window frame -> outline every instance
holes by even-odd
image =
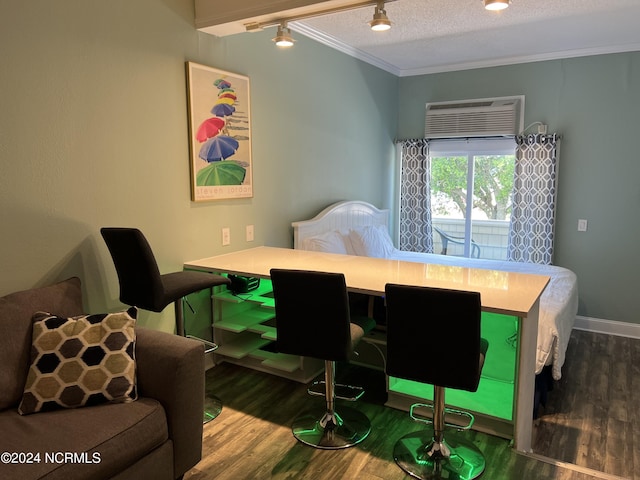
[[[469,258],[472,252],[471,238],[474,184],[475,174],[475,164],[474,160],[476,156],[497,155],[516,155],[516,143],[514,136],[506,136],[502,137],[486,137],[455,139],[430,139],[428,151],[429,161],[434,157],[449,157],[454,156],[467,157],[467,188],[466,209],[464,221],[464,257]]]

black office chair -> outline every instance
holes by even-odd
[[[336,399],[356,400],[364,393],[362,388],[345,385],[337,385],[335,381],[335,361],[347,361],[355,346],[362,337],[375,326],[375,320],[365,317],[350,317],[349,303],[344,274],[293,270],[271,269],[271,278],[275,302],[277,337],[276,347],[279,352],[325,360],[324,395],[327,407],[303,415],[294,420],[292,428],[294,437],[304,444],[323,449],[339,449],[353,446],[365,439],[370,431],[370,420],[361,412],[351,407],[341,407],[339,413],[336,408]]]
[[[416,413],[429,405],[415,403],[411,408],[411,418],[431,424],[431,428],[406,435],[396,442],[394,449],[394,459],[401,468],[414,478],[429,479],[446,478],[464,480],[476,478],[484,471],[485,459],[479,449],[459,432],[448,431],[445,439],[445,426],[460,429],[470,429],[475,419],[471,413],[445,408],[445,387],[475,392],[478,387],[488,345],[487,340],[480,338],[481,302],[480,293],[413,286],[389,284],[385,287],[387,311],[387,360],[386,371],[389,376],[425,383],[432,384],[434,389],[433,420],[428,420]],[[468,424],[463,426],[445,423],[445,412],[456,415],[460,419],[467,418]]]
[[[184,325],[183,299],[186,295],[217,286],[231,283],[226,277],[205,272],[185,271],[161,274],[150,245],[141,231],[135,228],[103,227],[101,233],[114,262],[120,285],[120,301],[128,305],[155,312],[161,312],[169,303],[174,303],[175,309],[176,334],[195,338],[205,344],[205,352],[211,352],[217,348],[216,344],[203,339],[186,335]],[[221,402],[214,398],[211,406],[205,413],[204,421],[214,419],[221,411]]]

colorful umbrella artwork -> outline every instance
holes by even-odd
[[[214,87],[215,85],[219,90],[226,89],[227,89],[231,87],[231,84],[227,81],[223,79],[218,79],[213,82]]]
[[[234,98],[224,97],[218,97],[218,101],[217,99],[216,104],[217,105],[221,104],[234,105],[235,101],[235,99]]]
[[[218,135],[207,140],[202,146],[200,150],[199,157],[209,163],[224,160],[235,154],[239,146],[239,142],[232,137],[224,135]]]
[[[211,110],[211,113],[218,117],[223,117],[231,115],[235,112],[235,106],[224,103],[220,104],[215,104]]]
[[[196,139],[202,144],[198,156],[209,164],[196,173],[196,184],[200,186],[241,185],[246,175],[246,169],[241,162],[229,161],[229,157],[233,156],[239,148],[239,139],[228,135],[226,117],[232,116],[236,111],[237,96],[229,81],[219,78],[212,83],[218,90],[217,99],[210,112],[216,117],[205,119],[200,125],[196,133]]]
[[[243,183],[246,173],[246,169],[241,166],[237,163],[232,161],[224,161],[220,162],[211,163],[199,171],[196,176],[196,184],[205,186],[224,185],[240,185]]]
[[[197,131],[196,136],[197,141],[201,143],[212,137],[216,136],[225,125],[225,120],[219,117],[211,117],[201,123]]]

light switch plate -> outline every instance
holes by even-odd
[[[587,223],[588,223],[586,219],[579,219],[578,222],[578,231],[584,232],[587,231]]]

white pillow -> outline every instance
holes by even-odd
[[[380,225],[368,226],[358,227],[350,231],[349,236],[352,245],[356,255],[362,256],[382,258],[389,258],[393,253],[395,248],[387,230],[385,226]]]
[[[315,251],[340,254],[353,254],[348,237],[344,237],[339,231],[335,230],[322,234],[307,238],[302,243],[302,249],[305,250]],[[349,242],[349,249],[345,243],[345,240]]]

